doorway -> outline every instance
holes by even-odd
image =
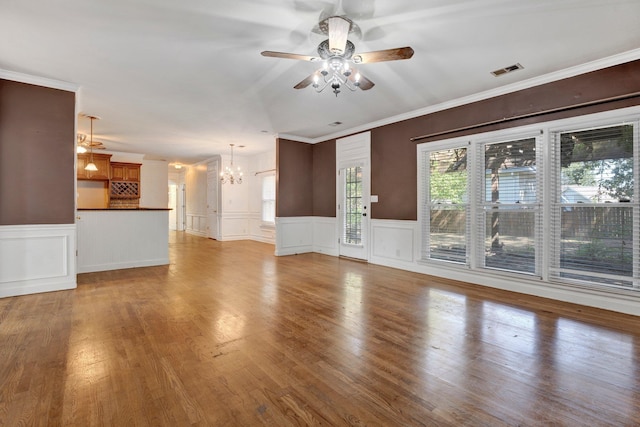
[[[207,201],[206,210],[207,224],[206,229],[208,238],[215,239],[219,239],[219,217],[218,213],[219,201],[219,160],[215,159],[207,164]]]
[[[368,261],[369,257],[370,201],[370,132],[360,134],[337,140],[336,146],[337,188],[337,213],[339,232],[339,255],[352,258]]]
[[[168,192],[168,198],[169,218],[169,230],[178,230],[178,186],[175,182],[169,181]]]

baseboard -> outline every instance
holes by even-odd
[[[85,273],[105,271],[124,269],[133,268],[154,266],[167,265],[169,264],[169,258],[164,258],[162,259],[139,260],[132,262],[123,262],[111,263],[88,265],[83,266],[78,268],[78,273]]]

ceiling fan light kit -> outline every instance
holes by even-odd
[[[351,91],[371,89],[375,84],[364,76],[349,63],[360,64],[408,59],[415,53],[411,47],[398,48],[354,54],[356,49],[353,43],[348,40],[348,34],[358,27],[349,19],[341,16],[332,16],[319,23],[319,28],[330,37],[320,43],[317,49],[319,57],[271,51],[262,51],[262,55],[268,57],[282,58],[316,62],[322,61],[322,67],[293,87],[297,89],[303,89],[310,85],[319,93],[325,89],[329,86],[337,97],[343,87]]]
[[[84,144],[86,140],[86,134],[82,134],[78,133],[77,136],[77,141],[76,152],[79,154],[86,153],[87,151],[86,146],[85,148]]]

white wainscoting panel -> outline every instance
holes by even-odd
[[[168,210],[107,210],[105,211],[79,211],[77,223],[78,241],[78,272],[80,273],[169,264],[168,248]]]
[[[518,275],[503,275],[486,271],[472,271],[462,268],[453,268],[446,263],[429,262],[418,262],[419,254],[419,227],[417,221],[383,220],[371,220],[372,233],[371,263],[464,282],[526,294],[636,315],[640,315],[640,296],[637,291],[620,290],[616,291],[564,285]],[[429,282],[429,277],[425,275],[425,283]]]
[[[266,225],[262,223],[261,213],[252,213],[249,218],[250,228],[250,234],[249,238],[252,240],[259,241],[265,243],[275,244],[275,238],[276,232],[275,225]]]
[[[207,236],[207,216],[203,214],[198,214],[186,213],[186,231],[187,233],[205,237]]]
[[[4,297],[76,288],[75,265],[75,242],[76,228],[75,224],[62,224],[60,225],[38,225],[0,226],[0,297]]]
[[[413,268],[405,268],[411,271],[494,288],[547,298],[640,316],[640,295],[635,291],[597,289],[546,282],[538,279],[514,275],[503,275],[492,273],[488,271],[475,271],[451,268],[444,263],[416,263]],[[425,281],[430,280],[425,276]]]
[[[336,217],[313,217],[313,251],[316,252],[334,256],[339,256],[338,239],[338,223]]]
[[[399,268],[403,268],[408,263],[413,263],[416,250],[416,246],[418,231],[417,221],[384,220],[376,219],[371,219],[371,254],[370,263],[386,265]]]
[[[244,213],[240,214],[235,214],[223,213],[220,217],[220,228],[219,233],[221,242],[222,241],[241,240],[249,238],[249,215]]]
[[[290,255],[301,253],[313,252],[314,245],[313,244],[314,235],[313,230],[313,217],[286,217],[284,218],[276,218],[276,249],[275,253],[277,256]]]

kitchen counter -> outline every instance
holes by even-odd
[[[77,272],[81,273],[160,265],[169,264],[168,243],[169,228],[168,219],[170,208],[100,209],[77,209],[76,215],[77,245]]]
[[[154,208],[140,207],[138,208],[78,208],[77,211],[166,211],[173,210],[170,208]]]

